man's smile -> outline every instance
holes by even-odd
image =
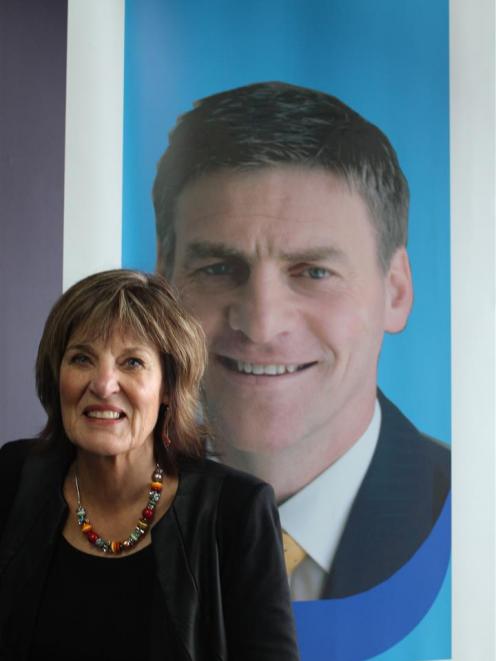
[[[293,363],[286,364],[284,363],[258,363],[232,359],[225,356],[218,355],[217,359],[223,366],[232,371],[244,374],[252,374],[258,376],[280,376],[290,374],[304,370],[316,364],[316,361],[301,364]]]

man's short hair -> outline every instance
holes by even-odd
[[[323,92],[279,82],[263,82],[226,91],[198,100],[192,110],[180,116],[169,136],[169,146],[159,161],[153,189],[153,200],[156,214],[157,236],[165,269],[170,276],[173,267],[175,247],[174,218],[177,198],[185,186],[203,175],[222,169],[241,172],[281,165],[291,165],[325,169],[345,180],[351,189],[361,195],[367,206],[378,237],[378,258],[385,272],[396,249],[406,244],[407,236],[409,193],[407,181],[400,167],[396,153],[388,139],[380,130],[338,99]]]

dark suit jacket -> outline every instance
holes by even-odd
[[[151,531],[161,603],[166,605],[164,611],[153,608],[151,659],[169,658],[162,644],[163,617],[167,618],[179,649],[173,658],[194,661],[226,660],[294,661],[298,659],[292,615],[282,553],[278,515],[271,487],[255,478],[206,460],[181,463],[178,493],[169,511]],[[25,659],[28,652],[44,582],[56,542],[68,513],[61,487],[71,458],[52,451],[39,452],[39,442],[22,441],[8,444],[0,450],[0,659]]]
[[[322,598],[339,598],[365,591],[386,580],[411,558],[430,533],[442,509],[450,490],[450,451],[445,445],[420,433],[412,424],[383,394],[378,393],[382,416],[380,433],[375,453],[355,500],[346,526],[335,556],[328,580],[322,593]]]

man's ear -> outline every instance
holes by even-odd
[[[164,258],[162,246],[161,241],[157,238],[156,261],[156,272],[163,275],[165,266],[164,262]]]
[[[405,247],[399,247],[392,257],[386,278],[386,299],[385,322],[385,331],[392,333],[400,332],[406,325],[411,309],[413,301],[413,290],[412,279],[408,255]]]
[[[167,250],[163,246],[157,238],[156,257],[156,272],[166,277],[171,282],[173,278],[174,264],[174,254],[170,255],[167,254]]]

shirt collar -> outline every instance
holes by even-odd
[[[372,420],[364,433],[347,452],[322,473],[279,507],[282,528],[288,532],[317,564],[325,571],[329,571],[336,550],[348,518],[354,500],[369,466],[377,444],[381,421],[381,408],[376,399]]]

